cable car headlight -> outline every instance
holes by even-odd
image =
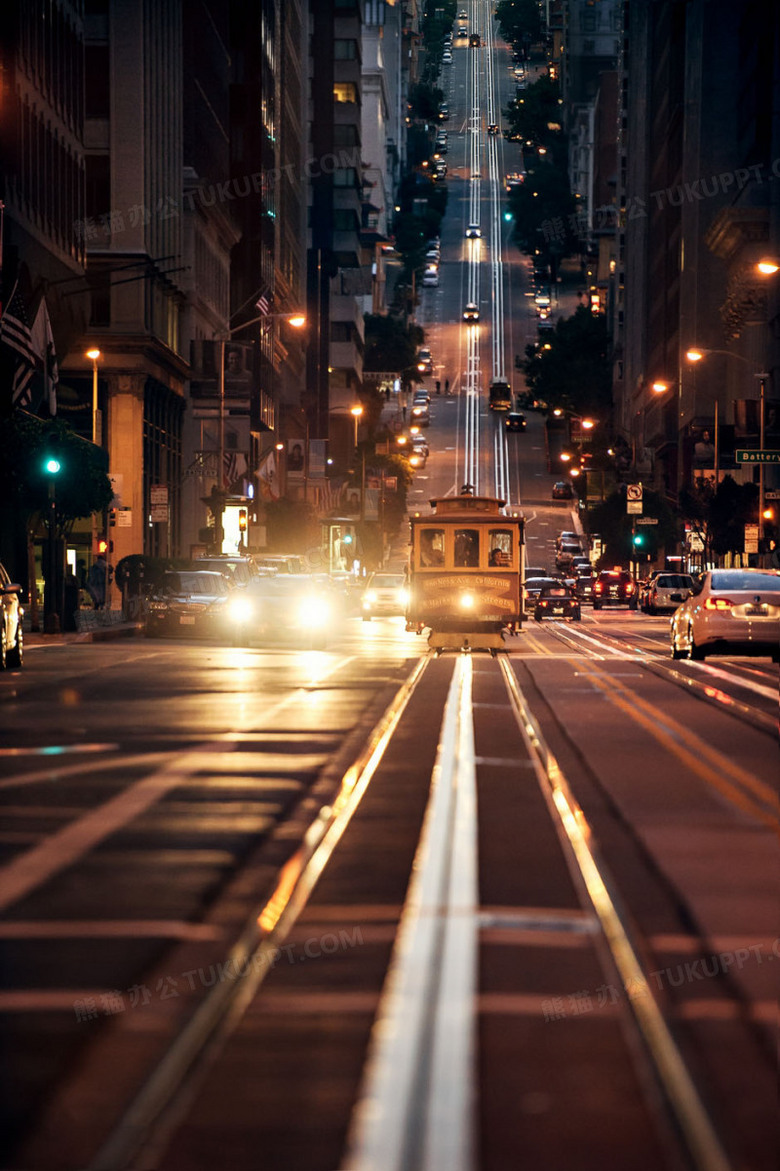
[[[364,603],[370,604],[374,604],[377,599],[376,593],[373,591],[367,591],[364,595]]]
[[[407,588],[403,587],[398,590],[398,599],[400,604],[404,607],[408,606],[409,598],[409,592]]]
[[[470,610],[474,608],[475,603],[475,599],[473,595],[469,593],[463,593],[459,596],[458,603],[461,609]]]

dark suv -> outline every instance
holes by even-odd
[[[593,584],[593,609],[598,610],[605,606],[626,606],[632,610],[636,610],[638,603],[638,594],[636,585],[630,573],[623,570],[604,570],[599,573]]]

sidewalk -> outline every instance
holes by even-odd
[[[143,632],[143,623],[125,621],[116,611],[119,621],[76,631],[62,632],[58,634],[47,634],[40,631],[35,632],[24,629],[24,645],[26,649],[39,646],[54,646],[66,644],[74,644],[100,642],[135,636]]]

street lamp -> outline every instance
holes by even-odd
[[[763,453],[765,438],[765,389],[769,373],[765,371],[757,371],[752,361],[730,350],[692,347],[686,351],[686,358],[693,363],[699,362],[712,353],[736,359],[752,369],[754,377],[759,380],[759,450]],[[763,533],[762,519],[765,509],[765,487],[764,464],[759,459],[759,497],[758,512],[759,534]],[[716,490],[719,466],[718,461],[718,402],[716,398],[715,405],[715,429],[714,440],[715,450]],[[771,274],[771,267],[767,267],[765,271]],[[770,262],[761,262],[769,266]],[[757,267],[762,268],[760,263]]]
[[[356,405],[350,408],[350,413],[353,417],[354,421],[354,444],[356,451],[358,446],[358,433],[359,421],[363,414],[363,407],[360,405]]]

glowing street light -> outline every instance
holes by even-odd
[[[354,445],[357,450],[358,444],[358,433],[359,421],[363,414],[363,407],[360,405],[356,405],[350,408],[350,413],[354,419]]]

